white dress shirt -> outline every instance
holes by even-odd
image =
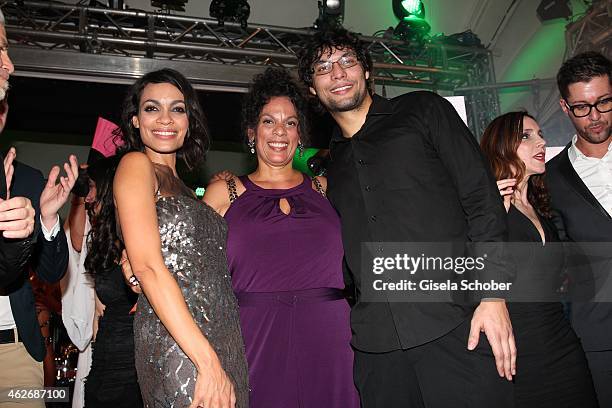
[[[9,296],[0,296],[0,330],[12,329],[16,327],[10,303]],[[50,231],[47,230],[42,222],[42,218],[40,219],[41,227],[44,237],[48,241],[52,241],[55,237],[59,231],[60,225],[60,220],[58,215],[57,220],[55,224]]]
[[[593,195],[607,212],[612,215],[612,142],[608,147],[606,154],[600,159],[584,155],[576,146],[577,136],[575,135],[572,140],[572,144],[568,150],[568,157],[576,172]]]

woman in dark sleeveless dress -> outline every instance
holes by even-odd
[[[111,230],[110,236],[122,238],[131,267],[144,295],[139,297],[134,323],[135,361],[144,404],[148,407],[248,408],[248,378],[236,300],[232,290],[225,256],[226,222],[209,207],[199,201],[176,175],[177,156],[190,168],[203,158],[208,145],[207,130],[195,91],[186,79],[176,71],[165,69],[146,74],[130,88],[123,107],[121,127],[123,142],[119,150],[121,157],[113,183],[113,196],[119,230]],[[121,247],[115,247],[113,261],[119,259]],[[114,205],[112,199],[102,205]]]
[[[520,408],[571,408],[575,407],[588,408],[597,407],[594,388],[583,350],[579,340],[564,315],[562,304],[551,296],[560,285],[564,266],[564,254],[551,214],[548,195],[544,182],[545,160],[545,143],[539,127],[534,118],[525,112],[511,112],[496,118],[486,129],[481,141],[481,147],[492,166],[508,215],[509,249],[517,275],[512,290],[511,301],[508,306],[517,346],[517,373],[514,377],[515,407]]]
[[[113,263],[109,269],[102,268],[110,243],[101,247],[92,245],[99,233],[97,226],[104,222],[109,216],[114,218],[114,208],[107,208],[107,213],[96,211],[102,207],[95,204],[105,197],[112,199],[112,183],[118,161],[116,157],[100,159],[88,167],[88,173],[95,186],[96,197],[92,203],[88,205],[88,214],[93,226],[90,235],[85,266],[88,273],[94,277],[96,296],[104,306],[104,314],[98,319],[97,330],[94,337],[91,368],[85,382],[85,407],[90,408],[137,408],[143,406],[134,360],[133,315],[130,310],[136,305],[137,295],[126,285],[119,263]]]
[[[240,307],[240,315],[248,362],[251,391],[251,408],[355,408],[359,406],[358,396],[352,380],[353,355],[350,345],[349,306],[342,293],[343,286],[342,265],[343,253],[338,216],[325,197],[325,178],[311,179],[291,167],[294,154],[306,137],[304,113],[307,105],[298,87],[284,70],[270,68],[255,78],[250,92],[243,103],[243,112],[251,153],[257,153],[258,168],[250,175],[210,183],[203,199],[226,218],[228,225],[228,259],[233,285]]]

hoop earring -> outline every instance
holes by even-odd
[[[300,140],[298,143],[297,150],[298,148],[298,154],[300,158],[302,158],[304,154],[304,146]]]
[[[255,154],[255,143],[254,139],[250,139],[247,144],[250,149],[250,153],[253,154]]]

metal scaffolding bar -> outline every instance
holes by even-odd
[[[220,27],[214,19],[142,11],[92,7],[54,2],[8,0],[4,6],[7,30],[18,75],[72,79],[103,82],[127,82],[150,70],[166,66],[179,69],[199,88],[244,92],[254,73],[260,72],[269,64],[295,69],[297,63],[296,54],[307,39],[316,32],[310,28],[293,28],[250,23],[245,29],[236,23],[228,22]],[[372,55],[374,64],[371,76],[375,83],[457,93],[457,89],[491,84],[495,82],[490,51],[481,47],[470,47],[434,42],[422,44],[378,37],[362,36]],[[495,89],[484,92],[468,92],[467,97],[470,127],[478,135],[484,121],[498,113],[497,95]]]

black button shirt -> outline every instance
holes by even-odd
[[[495,242],[504,240],[506,231],[505,211],[497,187],[475,139],[449,102],[432,92],[412,92],[390,100],[374,95],[365,123],[352,138],[344,138],[337,128],[330,145],[331,162],[328,171],[328,196],[341,217],[345,257],[357,290],[357,302],[352,311],[353,345],[363,351],[380,352],[413,347],[440,337],[460,324],[474,309],[451,303],[359,302],[361,250],[361,242]]]

